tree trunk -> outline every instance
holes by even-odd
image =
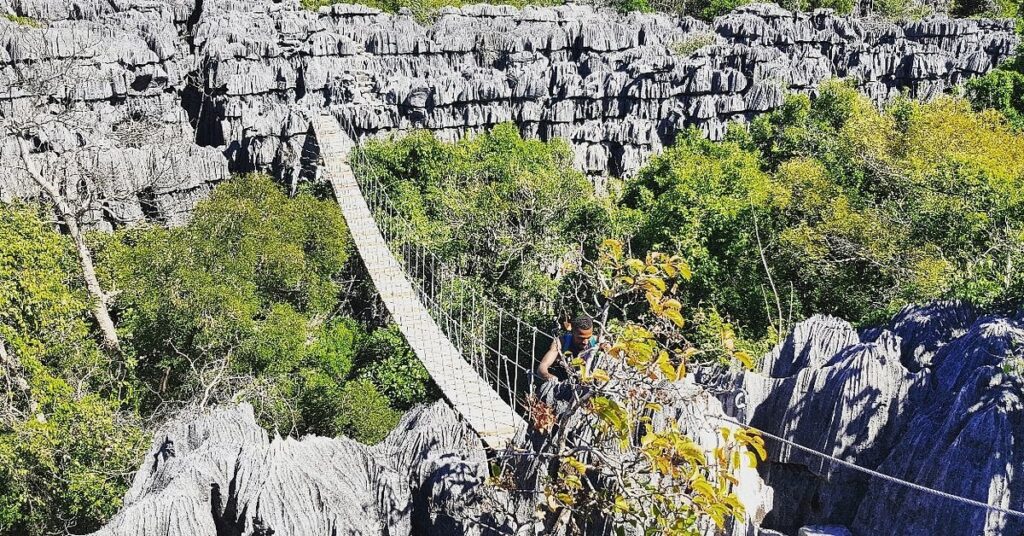
[[[79,227],[77,219],[73,214],[65,213],[62,218],[74,242],[88,293],[92,299],[92,311],[102,334],[104,347],[116,353],[120,352],[119,338],[109,312],[106,295],[103,291],[96,274],[91,252]]]
[[[92,302],[91,307],[93,315],[101,332],[104,347],[115,354],[121,353],[119,339],[108,309],[107,298],[97,278],[91,251],[86,243],[75,213],[71,209],[67,201],[59,192],[55,185],[44,178],[30,158],[24,140],[17,140],[22,163],[32,179],[50,198],[73,240],[88,293]]]

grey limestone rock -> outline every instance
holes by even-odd
[[[742,383],[747,399],[737,412],[754,426],[798,444],[891,476],[995,506],[1020,510],[1024,504],[1024,480],[1014,468],[1024,462],[1019,444],[1024,438],[1024,415],[1021,403],[1024,385],[1018,373],[1006,371],[1017,360],[1024,340],[1024,326],[1018,316],[980,315],[971,308],[951,301],[904,308],[888,325],[859,332],[847,323],[828,317],[815,317],[797,325],[785,341],[764,358],[763,372],[743,375]],[[776,492],[775,509],[767,516],[764,526],[790,533],[807,524],[850,526],[854,534],[892,535],[963,534],[1015,534],[1024,529],[1019,519],[930,494],[849,469],[777,441],[768,440],[769,462],[762,466],[762,474]]]
[[[642,162],[642,156],[662,149],[682,127],[696,126],[714,138],[723,137],[728,120],[743,120],[781,105],[786,90],[810,91],[829,77],[851,75],[881,103],[901,89],[926,98],[986,69],[1010,53],[1016,39],[1003,23],[939,19],[868,29],[859,21],[822,11],[811,14],[795,13],[767,3],[744,6],[710,24],[656,14],[620,14],[584,5],[516,9],[505,6],[473,6],[446,9],[432,26],[423,27],[408,18],[337,7],[314,14],[281,4],[278,10],[238,10],[232,2],[209,4],[198,24],[196,43],[212,87],[225,89],[208,110],[235,109],[230,117],[221,117],[226,145],[240,137],[281,140],[237,145],[229,159],[259,168],[275,167],[289,158],[286,139],[296,134],[282,132],[272,110],[293,105],[312,113],[330,111],[359,138],[409,128],[427,128],[454,137],[511,120],[520,125],[524,135],[567,138],[574,147],[577,166],[591,174],[631,174]],[[293,34],[304,46],[284,47],[280,32],[264,31],[285,24],[310,30]],[[670,50],[709,35],[713,43],[681,56]],[[643,121],[642,136],[616,136],[617,124]],[[245,55],[222,53],[235,41],[258,51]],[[331,45],[344,36],[348,53],[334,53]],[[596,137],[592,121],[601,121],[607,137]],[[367,109],[387,121],[367,121]]]
[[[18,138],[30,147],[32,161],[85,216],[87,225],[109,229],[150,218],[179,224],[214,183],[227,177],[227,160],[217,148],[199,146],[179,92],[186,86],[191,60],[187,44],[180,39],[177,24],[183,23],[193,6],[176,2],[129,1],[125,2],[94,2],[87,0],[22,0],[11,3],[0,1],[0,12],[14,13],[36,20],[39,27],[24,26],[0,16],[0,87],[4,87],[0,100],[0,155],[5,163],[21,164]],[[5,165],[0,172],[0,201],[38,197],[42,191],[23,170],[24,165]],[[19,131],[19,137],[6,134]]]
[[[152,150],[178,145],[191,163],[134,201],[97,183],[104,200],[87,208],[101,228],[129,224],[143,217],[180,221],[207,189],[230,171],[267,170],[290,185],[316,174],[300,157],[312,114],[331,113],[358,139],[426,127],[448,141],[512,120],[529,137],[566,139],[573,147],[577,166],[591,175],[629,175],[674,139],[679,130],[694,126],[713,138],[723,138],[729,121],[744,121],[780,106],[787,91],[808,92],[831,77],[850,77],[879,104],[902,92],[925,99],[986,71],[1010,55],[1018,44],[1012,21],[934,17],[919,21],[884,23],[838,15],[826,9],[800,14],[769,4],[748,4],[709,23],[662,14],[622,13],[587,5],[518,8],[483,4],[444,9],[433,23],[424,26],[407,14],[388,14],[362,6],[338,4],[313,11],[303,9],[298,0],[174,0],[166,3],[149,0],[0,0],[0,11],[42,20],[43,28],[29,28],[0,17],[0,88],[0,119],[53,112],[30,106],[33,91],[17,81],[28,65],[65,74],[43,92],[71,99],[81,116],[74,127],[31,134],[47,142],[38,147],[39,159],[66,168],[70,153],[97,146],[110,153],[106,161],[125,161],[128,168],[144,167],[148,152],[124,152],[124,148],[152,145]],[[24,175],[0,173],[0,199],[34,195]],[[127,136],[119,125],[144,119],[162,124],[147,137]],[[0,139],[0,149],[10,154],[11,139]],[[187,144],[215,150],[186,149]],[[200,185],[196,172],[207,174]]]
[[[443,402],[412,409],[388,438],[376,446],[367,446],[345,438],[270,438],[255,422],[251,407],[245,405],[219,409],[200,415],[183,414],[157,435],[125,501],[124,508],[95,536],[136,535],[178,536],[347,534],[392,535],[430,532],[447,499],[479,486],[486,475],[486,459],[481,443]]]

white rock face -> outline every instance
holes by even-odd
[[[1022,316],[982,315],[968,307],[951,303],[904,308],[887,326],[859,332],[847,323],[830,317],[814,317],[796,326],[786,341],[766,357],[761,373],[748,373],[741,378],[748,404],[739,412],[750,424],[796,443],[891,476],[995,506],[1017,510],[1024,508],[1024,480],[1017,469],[1024,463],[1024,451],[1019,446],[1024,439],[1024,381],[1017,372],[1003,370],[1018,358],[1024,339]],[[769,463],[762,465],[762,474],[775,491],[774,509],[765,520],[766,526],[791,534],[804,524],[847,525],[853,533],[885,536],[945,534],[1016,534],[1024,531],[1022,520],[929,494],[851,470],[773,440],[768,440]]]
[[[410,411],[388,438],[376,446],[367,446],[345,438],[270,438],[255,422],[250,405],[218,409],[200,416],[183,415],[158,434],[126,497],[122,511],[93,536],[219,536],[223,534],[246,536],[332,534],[389,535],[421,533],[439,523],[435,506],[443,503],[433,498],[479,485],[487,475],[486,458],[481,444],[443,401]]]
[[[571,144],[577,167],[593,175],[632,173],[684,129],[693,127],[716,139],[724,137],[728,121],[744,121],[780,105],[786,91],[810,92],[829,77],[849,77],[879,103],[901,92],[928,99],[969,77],[986,71],[1013,52],[1017,42],[1011,21],[934,19],[900,23],[867,22],[823,11],[796,14],[772,5],[747,5],[708,24],[693,19],[634,13],[625,15],[580,4],[548,8],[479,5],[445,9],[434,23],[423,26],[407,15],[389,15],[367,7],[339,4],[313,12],[301,8],[297,0],[220,0],[155,2],[151,0],[0,0],[0,11],[40,20],[44,28],[21,26],[0,16],[0,97],[0,120],[6,128],[15,118],[50,118],[67,104],[76,112],[73,125],[47,123],[26,137],[37,160],[86,206],[96,225],[109,228],[150,217],[180,222],[212,184],[232,171],[267,170],[289,184],[316,176],[309,158],[302,159],[311,114],[333,113],[356,138],[426,127],[448,141],[512,120],[526,136],[544,139],[563,138]],[[29,198],[40,193],[21,171],[6,167],[0,173],[0,199]],[[0,138],[0,157],[5,163],[19,158],[14,140],[4,132]],[[40,90],[26,86],[20,74],[40,70],[47,81]],[[40,96],[56,96],[56,103],[38,107]]]
[[[1016,41],[1007,22],[939,19],[899,24],[866,23],[825,12],[793,13],[772,5],[747,5],[708,24],[693,19],[634,13],[626,15],[582,5],[541,8],[475,6],[446,10],[434,24],[424,27],[407,16],[394,16],[361,7],[337,5],[314,14],[281,4],[275,9],[243,9],[226,0],[207,7],[197,28],[196,51],[204,56],[212,109],[231,110],[221,116],[224,143],[246,138],[263,140],[256,152],[240,144],[228,159],[264,166],[285,164],[286,172],[300,173],[293,162],[303,145],[306,123],[294,113],[296,104],[309,111],[330,110],[351,133],[363,137],[416,128],[429,128],[448,140],[514,120],[524,134],[542,139],[565,138],[573,145],[577,166],[591,174],[630,174],[685,127],[696,127],[715,140],[724,136],[728,121],[743,121],[780,106],[786,91],[811,92],[825,79],[848,76],[880,103],[901,92],[928,99],[966,78],[986,71],[1012,51]]]

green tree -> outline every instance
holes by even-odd
[[[964,299],[983,306],[1008,304],[1024,298],[1024,276],[1018,268],[1024,253],[1024,196],[1024,140],[996,111],[972,111],[965,100],[946,96],[925,104],[901,98],[881,110],[847,83],[836,81],[822,85],[815,100],[801,95],[790,96],[781,108],[756,119],[748,129],[731,128],[725,142],[709,142],[695,132],[683,134],[672,147],[653,159],[625,187],[619,218],[635,254],[658,249],[681,255],[694,267],[695,279],[683,292],[686,302],[699,306],[694,317],[741,326],[746,339],[772,335],[800,318],[815,313],[835,314],[862,324],[883,320],[907,303],[944,298]]]
[[[335,417],[335,427],[347,435],[365,444],[374,444],[384,439],[389,431],[394,428],[400,417],[400,413],[390,407],[388,400],[385,396],[381,394],[372,382],[366,379],[357,379],[346,383],[339,393],[341,410]]]
[[[336,280],[349,258],[350,240],[337,205],[302,194],[290,199],[266,176],[252,175],[236,178],[218,187],[196,210],[189,224],[180,228],[144,227],[121,232],[102,249],[104,268],[119,292],[116,304],[123,332],[138,363],[138,376],[155,395],[146,398],[147,408],[162,400],[198,400],[201,405],[224,400],[249,378],[277,378],[282,381],[270,390],[275,397],[292,398],[305,369],[316,369],[342,383],[351,365],[351,348],[347,348],[348,327],[336,323],[340,289]],[[302,420],[291,410],[285,412],[269,409],[291,407],[242,390],[287,430]]]
[[[785,194],[760,167],[759,153],[744,148],[737,142],[711,142],[698,131],[692,129],[681,134],[674,145],[650,161],[627,186],[620,204],[623,208],[621,218],[634,226],[631,243],[634,252],[661,250],[681,255],[692,265],[695,276],[691,284],[680,292],[686,303],[714,305],[728,317],[742,320],[743,325],[763,332],[770,323],[779,323],[776,299],[759,250],[771,247],[776,211]]]
[[[1024,138],[1013,132],[993,111],[972,112],[965,101],[947,96],[926,104],[900,99],[882,111],[848,85],[836,82],[822,86],[819,99],[792,98],[783,109],[757,120],[751,128],[751,137],[764,156],[765,166],[781,190],[777,246],[771,254],[784,280],[792,283],[805,312],[829,312],[860,322],[881,319],[905,303],[946,297],[965,299],[984,305],[1020,299],[1022,278],[1015,266],[1021,251],[1021,182],[1024,178]]]
[[[488,132],[451,144],[443,143],[427,131],[415,132],[396,140],[369,143],[355,159],[356,173],[377,179],[387,187],[403,216],[416,227],[410,241],[428,247],[455,271],[480,283],[492,297],[509,309],[531,315],[549,309],[555,299],[558,277],[579,263],[584,245],[608,234],[614,223],[610,201],[596,196],[592,185],[584,175],[572,168],[572,152],[563,141],[543,142],[523,139],[512,124],[502,124]]]
[[[91,311],[72,244],[31,207],[1,206],[0,211],[0,415],[0,533],[34,535],[95,530],[118,509],[129,480],[144,447],[144,438],[133,413],[130,386],[100,350],[96,334],[91,331]]]
[[[1024,128],[1024,86],[1024,75],[1012,63],[993,70],[983,76],[971,79],[966,83],[967,95],[976,110],[992,109],[1002,113],[1013,127],[1018,130]]]
[[[360,345],[357,376],[370,380],[381,393],[398,409],[406,410],[418,403],[439,398],[440,393],[422,364],[413,352],[395,325],[375,330],[364,339]]]

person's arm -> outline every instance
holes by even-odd
[[[549,372],[549,367],[554,364],[561,350],[559,339],[555,338],[552,343],[547,352],[545,353],[537,367],[537,373],[545,380],[552,380],[557,379],[554,375]]]

